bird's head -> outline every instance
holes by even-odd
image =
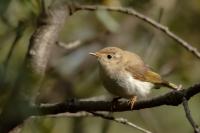
[[[107,47],[105,48],[100,50],[94,53],[88,53],[91,55],[96,57],[101,67],[105,68],[103,69],[115,68],[120,66],[120,63],[122,63],[123,54],[123,50],[119,48],[115,47]]]

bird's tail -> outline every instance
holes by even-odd
[[[167,82],[163,82],[162,84],[167,87],[174,90],[179,90],[180,88],[180,87],[172,83],[165,81]]]

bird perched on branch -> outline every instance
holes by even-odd
[[[124,98],[129,99],[129,104],[131,105],[131,109],[133,108],[134,104],[137,99],[137,97],[145,97],[150,93],[150,89],[156,86],[162,87],[161,86],[167,87],[174,90],[178,90],[178,86],[167,81],[163,79],[160,75],[155,72],[152,71],[148,66],[144,64],[143,60],[137,55],[134,53],[127,51],[121,49],[116,47],[107,47],[103,49],[94,53],[90,53],[90,55],[92,55],[96,57],[100,66],[100,76],[104,86],[110,93],[116,96]]]

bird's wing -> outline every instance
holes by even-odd
[[[155,72],[151,70],[151,69],[144,65],[143,66],[135,65],[130,65],[126,67],[126,70],[130,72],[134,78],[145,82],[149,82],[154,84],[158,86],[164,86],[168,87],[172,89],[177,89],[178,87],[176,85],[169,82],[165,80],[163,80],[161,76]]]
[[[136,79],[146,82],[149,82],[154,84],[158,86],[164,86],[168,87],[172,89],[178,89],[178,87],[176,85],[169,82],[165,80],[163,80],[161,76],[152,70],[152,69],[145,65],[141,58],[137,55],[133,53],[131,53],[127,51],[125,51],[124,54],[126,54],[127,59],[124,59],[125,66],[125,70],[130,72],[132,76]],[[130,60],[131,58],[131,62]]]
[[[162,78],[160,75],[155,72],[154,72],[149,69],[149,70],[146,71],[145,78],[147,82],[150,82],[155,84],[159,86],[163,86],[176,90],[178,89],[178,86],[163,79]]]
[[[145,79],[145,81],[157,84],[164,82],[163,81],[160,75],[155,72],[154,72],[149,69],[144,73]]]
[[[141,65],[129,65],[126,67],[126,71],[129,71],[134,78],[142,81],[154,83],[154,84],[158,83],[162,83],[163,81],[160,75],[150,70],[149,68],[144,65],[140,64]]]
[[[145,81],[145,76],[144,74],[147,68],[144,64],[144,63],[141,58],[137,55],[133,53],[126,51],[124,51],[124,53],[126,56],[123,61],[124,61],[125,71],[126,71],[130,72],[132,76],[136,79],[143,81]]]

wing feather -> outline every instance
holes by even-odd
[[[173,89],[177,90],[179,88],[174,84],[169,82],[163,79],[162,78],[158,73],[154,72],[147,67],[143,68],[144,69],[139,68],[136,66],[129,66],[125,69],[130,72],[134,78],[145,82],[149,82],[155,84],[157,86],[163,86]]]
[[[135,54],[131,53],[127,51],[125,51],[124,54],[126,54],[127,59],[132,59],[132,61],[124,59],[125,61],[125,70],[131,73],[131,74],[134,78],[145,82],[149,82],[154,84],[158,86],[164,86],[168,87],[172,89],[178,89],[178,87],[176,85],[169,82],[163,79],[162,78],[159,74],[153,71],[152,69],[145,65],[141,58]]]

